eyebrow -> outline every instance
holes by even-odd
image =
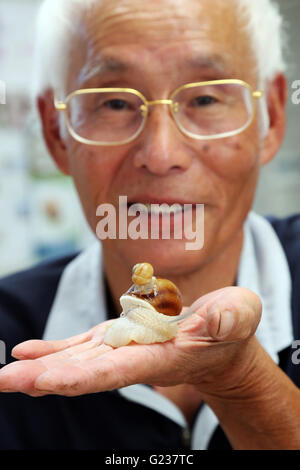
[[[199,56],[193,57],[184,61],[184,65],[188,67],[189,66],[194,68],[205,69],[212,69],[224,73],[229,68],[228,65],[232,63],[232,59],[230,60],[229,54],[223,55],[216,54],[209,56]]]
[[[83,83],[97,76],[122,73],[126,71],[131,68],[132,68],[130,64],[127,64],[117,59],[110,57],[101,60],[96,64],[92,64],[88,63],[84,66],[79,75],[79,82]]]
[[[79,76],[79,80],[81,84],[92,79],[97,76],[114,75],[127,72],[137,68],[132,64],[123,62],[122,60],[111,57],[107,57],[102,59],[96,64],[87,63],[80,72]],[[215,55],[208,56],[198,56],[186,59],[181,64],[187,67],[198,69],[210,69],[223,74],[228,68],[229,61],[226,55]]]

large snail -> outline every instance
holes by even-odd
[[[143,344],[147,344],[168,341],[175,337],[178,329],[177,322],[187,315],[180,315],[182,308],[182,298],[179,290],[170,280],[157,278],[153,276],[153,267],[148,263],[141,263],[134,266],[132,272],[132,280],[133,284],[127,292],[121,296],[120,301],[123,310],[120,317],[112,323],[105,333],[104,342],[114,347],[118,347],[126,345],[132,342]]]

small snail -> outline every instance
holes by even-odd
[[[104,342],[114,347],[119,347],[133,342],[141,344],[148,344],[158,342],[165,342],[175,337],[178,329],[177,320],[181,320],[182,300],[180,291],[170,280],[153,277],[153,267],[148,263],[141,263],[134,266],[132,272],[132,278],[133,284],[127,292],[121,296],[120,301],[123,310],[119,319],[115,320],[105,333]]]
[[[142,286],[150,283],[152,280],[154,272],[152,265],[148,263],[141,263],[135,265],[132,270],[132,279],[133,283],[139,286]]]

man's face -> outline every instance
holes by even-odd
[[[101,203],[112,203],[117,209],[120,195],[127,196],[129,202],[205,204],[205,242],[201,251],[189,251],[185,249],[186,240],[104,240],[103,248],[119,257],[129,267],[140,261],[151,262],[159,273],[189,273],[206,264],[234,242],[252,203],[259,169],[259,136],[257,120],[243,133],[226,139],[203,141],[191,139],[179,131],[166,105],[153,106],[144,131],[137,139],[125,145],[114,147],[85,146],[69,137],[66,143],[69,157],[69,168],[75,182],[88,221],[95,233],[98,221],[96,210]],[[103,87],[124,87],[137,89],[149,100],[168,99],[175,89],[186,83],[228,78],[239,78],[257,88],[255,68],[250,41],[235,13],[234,1],[222,2],[218,0],[158,0],[147,2],[140,0],[106,0],[84,18],[81,32],[68,78],[68,93],[80,88]],[[99,65],[103,67],[94,75]]]

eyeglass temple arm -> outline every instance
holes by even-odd
[[[55,108],[59,111],[63,111],[67,109],[67,106],[63,101],[59,100],[55,97],[54,98],[54,102]]]
[[[263,95],[264,97],[264,91],[262,90],[257,90],[253,92],[252,95],[254,98],[258,98],[257,99],[262,97]]]

